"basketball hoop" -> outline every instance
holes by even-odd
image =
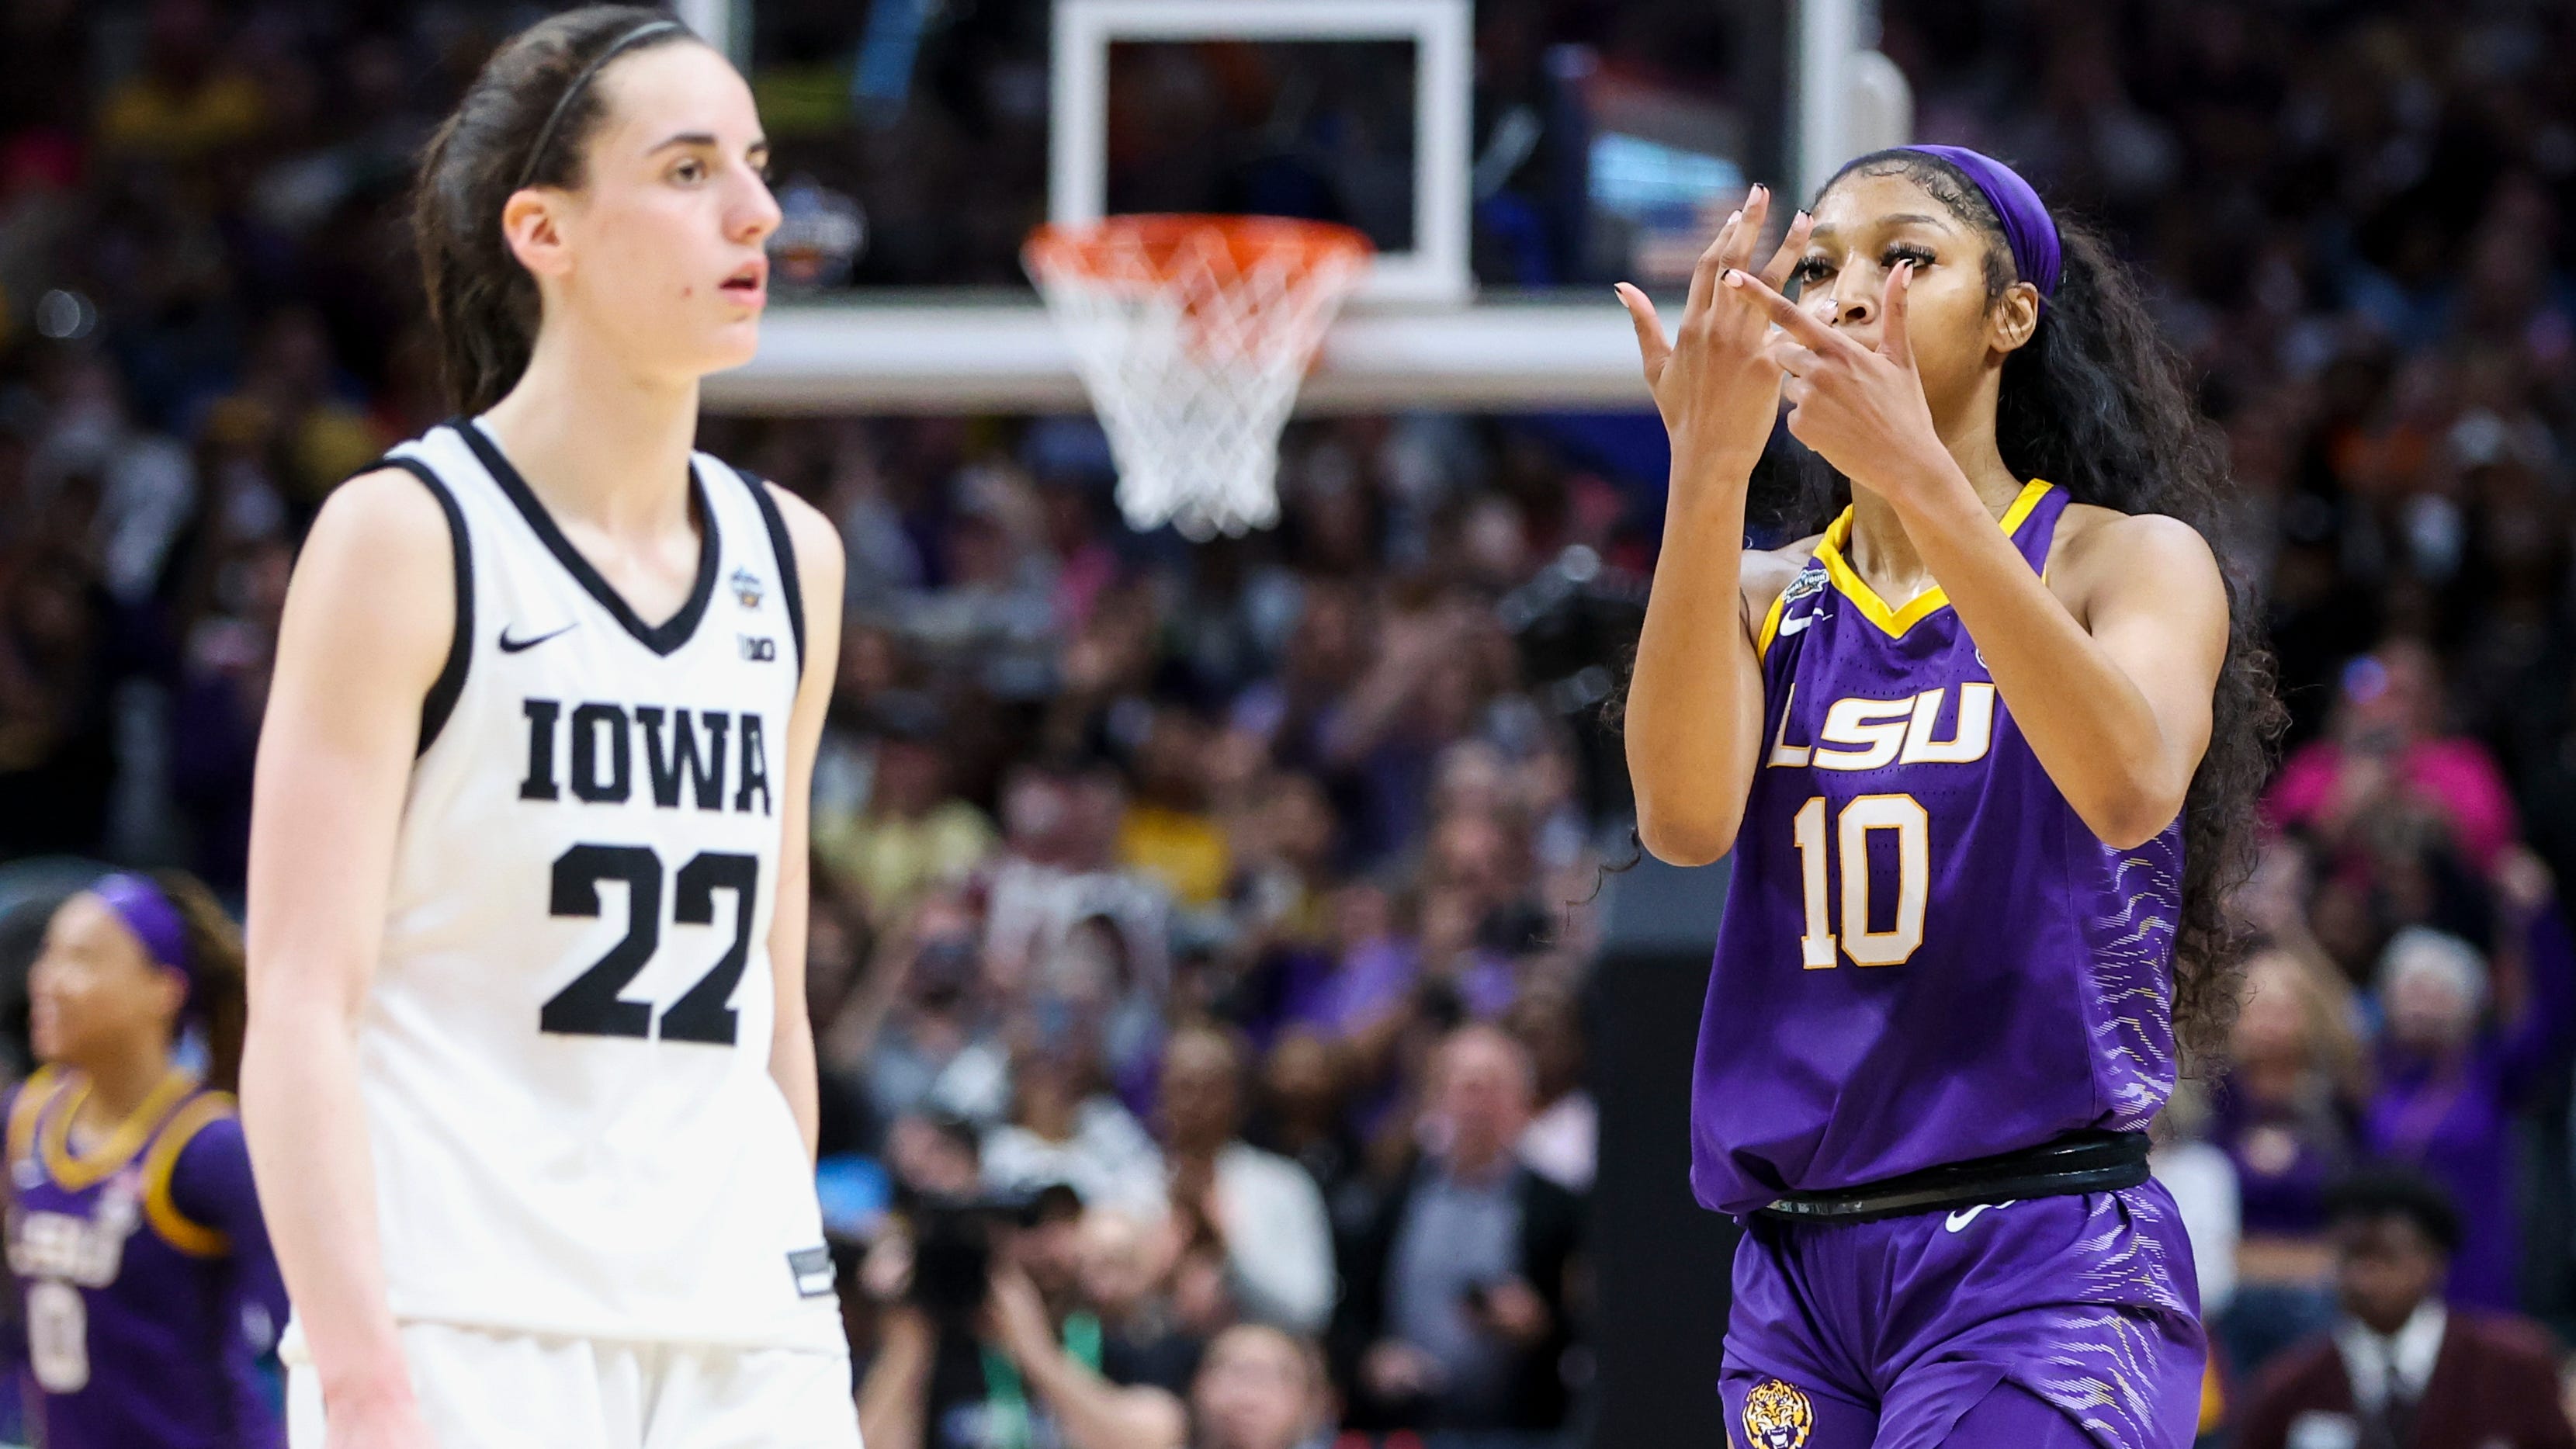
[[[1073,350],[1077,367],[1106,431],[1119,472],[1117,499],[1130,524],[1142,530],[1170,522],[1192,540],[1242,533],[1277,521],[1277,442],[1333,317],[1366,268],[1373,249],[1363,234],[1345,226],[1268,217],[1135,214],[1079,226],[1045,225],[1028,238],[1022,257]]]

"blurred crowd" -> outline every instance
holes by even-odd
[[[1597,1139],[1587,1065],[1598,871],[1627,857],[1625,781],[1601,710],[1652,564],[1660,478],[1630,463],[1654,422],[1421,415],[1297,424],[1284,444],[1282,527],[1201,548],[1123,528],[1099,431],[1075,419],[709,420],[705,444],[813,500],[840,524],[853,561],[840,683],[816,783],[812,992],[825,1078],[826,1187],[874,1448],[1290,1448],[1342,1429],[1536,1445],[1579,1428],[1591,1378],[1583,1222]],[[2569,1104],[2576,980],[2561,888],[2575,870],[2576,94],[2576,12],[2532,2],[1886,0],[1882,44],[1915,81],[1921,136],[1984,146],[2109,228],[2149,282],[2231,445],[2242,501],[2227,550],[2262,594],[2295,722],[2240,912],[2259,938],[2229,1066],[2185,1091],[2160,1125],[2159,1170],[2188,1209],[2221,1354],[2211,1425],[2253,1412],[2264,1373],[2353,1310],[2333,1184],[2368,1163],[2421,1169],[2457,1213],[2448,1237],[2403,1194],[2375,1199],[2447,1259],[2452,1304],[2576,1323]],[[0,1],[0,854],[182,864],[237,897],[256,731],[296,538],[334,482],[441,416],[400,217],[409,157],[520,5]],[[1015,142],[1044,6],[876,3],[948,27],[866,199],[879,220]],[[1679,0],[1483,0],[1479,128],[1543,93],[1564,45],[1681,87],[1709,83]],[[865,127],[864,56],[840,56],[838,90],[790,67],[754,76],[778,124]],[[1511,183],[1543,200],[1562,155],[1540,149]],[[1012,239],[1034,214],[981,221]]]

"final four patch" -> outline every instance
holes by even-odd
[[[744,609],[758,609],[764,595],[764,585],[761,578],[746,568],[737,568],[729,580],[739,603]]]

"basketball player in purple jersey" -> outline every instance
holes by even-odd
[[[57,909],[29,978],[31,1037],[44,1066],[13,1094],[5,1114],[8,1170],[7,1257],[24,1313],[22,1393],[34,1442],[45,1449],[272,1449],[283,1437],[253,1362],[286,1318],[285,1294],[266,1237],[231,1096],[242,1036],[243,971],[240,939],[211,897],[187,877],[107,876]],[[175,1049],[183,1029],[202,1030],[210,1066],[203,1080],[180,1067]]]
[[[2218,897],[2240,860],[2272,706],[2245,610],[2206,542],[2226,483],[2222,460],[2131,286],[2096,239],[2059,222],[2010,168],[1972,151],[1928,146],[1866,155],[1833,178],[1758,276],[1750,270],[1769,198],[1758,190],[1702,258],[1674,341],[1640,292],[1622,287],[1674,450],[1666,532],[1625,719],[1643,843],[1663,859],[1697,865],[1732,851],[1734,870],[1701,1027],[1693,1098],[1693,1187],[1703,1204],[1746,1221],[1721,1384],[1731,1435],[1742,1449],[2179,1448],[2193,1439],[2205,1353],[2188,1245],[2172,1200],[2147,1177],[2145,1128],[2171,1089],[2178,1050],[2207,1046],[2233,979]],[[1818,533],[1774,552],[1742,549],[1748,480],[1785,395],[1791,432],[1849,483],[1849,504]]]

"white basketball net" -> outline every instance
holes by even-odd
[[[1276,523],[1278,443],[1303,379],[1335,315],[1369,261],[1365,242],[1346,230],[1285,221],[1214,219],[1173,231],[1170,218],[1117,219],[1079,231],[1044,230],[1028,244],[1027,263],[1069,343],[1118,465],[1117,501],[1130,524],[1142,531],[1169,522],[1194,541]]]

